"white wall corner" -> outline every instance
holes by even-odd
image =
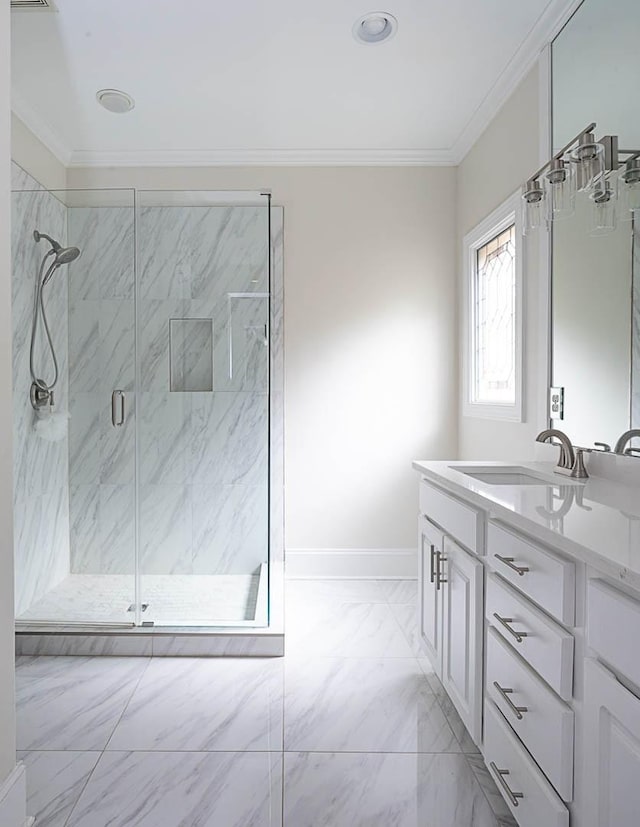
[[[23,763],[18,763],[12,772],[0,787],[0,826],[5,827],[28,827],[34,823],[34,819],[27,817],[26,808],[26,771]]]
[[[11,100],[11,108],[13,112],[35,136],[57,159],[65,168],[71,164],[72,152],[62,137],[45,122],[26,102],[19,93],[12,89]]]
[[[417,578],[417,548],[403,548],[401,549],[287,549],[285,561],[285,574],[288,579],[312,579],[316,578],[339,579],[406,579]]]
[[[460,164],[505,103],[535,64],[541,54],[548,46],[584,0],[551,0],[519,48],[506,65],[503,71],[471,117],[451,149],[451,155],[455,164]]]

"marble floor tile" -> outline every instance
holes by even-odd
[[[17,727],[17,746],[19,750],[100,750],[104,748],[149,661],[142,658],[22,657],[17,659],[16,680]]]
[[[16,758],[26,764],[27,794],[27,814],[35,818],[37,827],[65,827],[67,820],[100,756],[100,752],[54,751],[43,752],[19,752]]]
[[[437,696],[444,714],[460,745],[462,752],[471,754],[475,754],[479,753],[479,749],[472,739],[448,694],[444,690]]]
[[[418,609],[416,604],[390,604],[389,608],[392,612],[404,635],[414,657],[423,657],[425,653],[422,644],[419,631],[418,620]]]
[[[268,753],[136,752],[109,752],[103,754],[68,822],[68,827],[281,827],[282,757]]]
[[[403,580],[381,580],[377,581],[388,603],[393,604],[411,604],[416,605],[418,601],[418,579],[405,579]]]
[[[283,665],[281,660],[253,658],[213,659],[182,658],[178,660],[168,658],[151,661],[108,745],[109,750],[209,751],[282,750],[282,725]]]
[[[497,827],[497,822],[463,755],[449,755],[285,753],[284,827]]]
[[[499,819],[500,827],[518,827],[515,822],[507,805],[497,787],[481,755],[467,755],[467,760],[475,777],[497,818]]]
[[[287,658],[285,665],[285,714],[284,747],[287,751],[427,752],[459,752],[460,748],[433,693],[415,659],[375,659]]]
[[[286,603],[292,602],[318,605],[326,603],[385,603],[386,599],[379,581],[372,580],[340,579],[316,579],[312,580],[288,579],[285,583],[285,597]]]
[[[412,657],[413,651],[388,605],[380,603],[339,603],[316,606],[309,602],[290,604],[286,611],[287,632],[286,649],[287,654],[304,654],[316,656],[352,657]]]

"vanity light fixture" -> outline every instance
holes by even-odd
[[[597,124],[591,123],[576,136],[528,179],[521,192],[524,204],[523,231],[527,234],[538,229],[545,223],[549,226],[556,220],[568,217],[574,213],[576,193],[586,193],[592,201],[592,215],[590,235],[601,235],[615,231],[618,216],[621,220],[632,220],[635,210],[640,211],[640,150],[625,150],[619,148],[617,136],[609,135],[597,140],[594,133]]]
[[[126,93],[115,89],[101,89],[96,94],[96,98],[99,104],[112,113],[122,114],[131,111],[135,105],[134,99]]]
[[[387,41],[393,37],[397,30],[398,23],[396,18],[392,15],[386,12],[370,12],[359,18],[354,24],[352,30],[354,38],[361,43],[370,45]]]

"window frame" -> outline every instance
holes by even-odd
[[[524,303],[523,297],[524,241],[522,227],[520,190],[518,190],[466,235],[463,240],[463,283],[462,287],[463,307],[462,412],[462,416],[505,421],[523,422],[524,401],[523,396],[524,335],[523,327]],[[515,359],[514,363],[515,377],[515,403],[486,403],[473,401],[472,390],[475,386],[476,352],[476,279],[478,250],[513,225],[515,225],[515,300],[514,315]]]

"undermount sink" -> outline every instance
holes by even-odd
[[[457,471],[479,481],[493,485],[526,486],[547,486],[561,483],[565,484],[568,480],[556,480],[537,475],[529,469],[521,466],[450,466],[451,470]]]

